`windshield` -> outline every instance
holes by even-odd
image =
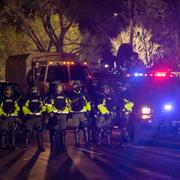
[[[70,66],[70,70],[71,80],[77,80],[86,81],[88,75],[88,71],[86,67],[79,65],[72,65],[74,66]]]
[[[63,65],[53,65],[48,67],[47,82],[62,81],[60,82],[64,83],[68,82],[68,71],[67,66]]]
[[[45,76],[46,68],[47,67],[44,66],[40,67],[40,72],[39,81],[44,81]]]

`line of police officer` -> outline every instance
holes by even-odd
[[[73,125],[74,136],[75,142],[75,146],[80,147],[79,133],[81,129],[83,130],[85,145],[87,148],[89,145],[89,140],[92,139],[96,144],[100,145],[104,143],[110,146],[111,142],[111,136],[113,121],[117,116],[117,104],[110,94],[110,87],[106,84],[102,85],[100,91],[95,94],[93,102],[88,94],[82,87],[81,82],[75,81],[72,92],[68,95],[65,92],[61,83],[56,83],[54,90],[44,100],[39,94],[38,88],[34,86],[30,88],[29,92],[25,97],[19,106],[19,100],[14,98],[13,94],[13,90],[11,87],[7,87],[4,91],[4,96],[0,103],[0,126],[1,148],[5,149],[8,141],[11,149],[15,150],[15,133],[17,125],[18,117],[22,111],[21,119],[23,119],[22,126],[23,124],[24,138],[24,150],[27,150],[31,133],[35,129],[37,133],[38,151],[44,151],[43,142],[43,133],[45,125],[45,115],[48,115],[48,124],[47,126],[49,130],[51,149],[52,152],[60,148],[64,149],[66,140],[66,130],[67,120],[71,114]],[[132,109],[134,104],[126,99],[123,99],[123,107],[121,112],[123,115],[123,123],[120,124],[122,131],[122,136],[125,141],[129,141],[129,137],[127,129],[127,124],[132,113]]]

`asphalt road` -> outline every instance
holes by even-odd
[[[169,179],[180,179],[180,137],[175,137],[167,135],[162,135],[158,137],[154,137],[144,136],[141,142],[135,145],[126,145],[122,147],[117,147],[117,141],[118,133],[113,134],[112,148],[101,146],[103,147],[96,147],[92,146],[87,150],[82,143],[81,148],[75,148],[73,145],[73,137],[70,131],[67,138],[68,142],[66,151],[57,153],[52,155],[49,149],[49,145],[48,136],[46,136],[45,146],[47,151],[40,153],[36,152],[36,145],[34,141],[32,141],[27,152],[22,152],[22,144],[18,144],[17,150],[13,152],[9,152],[8,150],[0,151],[0,180],[11,180],[9,179],[22,180],[28,179],[31,180],[48,180],[59,179],[61,180],[66,179],[79,180],[83,179],[98,180],[111,180],[141,179],[160,179],[164,180]]]

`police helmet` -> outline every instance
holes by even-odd
[[[56,83],[55,84],[55,91],[63,91],[64,87],[62,83],[58,82]]]
[[[8,90],[12,90],[13,92],[13,90],[12,86],[6,86],[4,90],[7,91]]]
[[[110,86],[107,84],[103,84],[101,87],[102,90],[106,90],[106,89],[110,90]]]
[[[76,80],[75,82],[74,80],[73,89],[78,87],[82,87],[82,84],[80,80]]]
[[[4,90],[4,94],[7,95],[11,95],[15,92],[14,91],[12,86],[6,86]],[[8,94],[8,92],[9,92],[9,93]]]
[[[103,92],[105,94],[109,94],[110,90],[110,86],[107,84],[103,84],[101,87],[101,92]]]
[[[32,86],[30,89],[30,93],[34,94],[38,94],[39,92],[39,91],[37,86]]]

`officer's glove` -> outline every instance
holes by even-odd
[[[11,113],[10,116],[13,117],[17,117],[18,116],[17,113]]]
[[[67,109],[71,109],[71,104],[69,102],[66,106],[69,108]]]
[[[85,116],[88,117],[90,116],[90,111],[86,111],[88,112],[85,112]]]
[[[16,118],[16,122],[20,125],[22,125],[22,119],[20,118]]]
[[[33,118],[33,113],[31,112],[25,116],[28,118]]]
[[[52,111],[50,114],[49,112],[49,117],[52,118],[54,117],[54,113]]]
[[[110,112],[112,118],[115,118],[116,116],[116,112],[112,111],[113,112]]]
[[[104,115],[105,119],[107,119],[111,118],[111,113],[107,113]]]
[[[36,116],[40,116],[41,114],[41,112],[39,112],[35,113]]]

